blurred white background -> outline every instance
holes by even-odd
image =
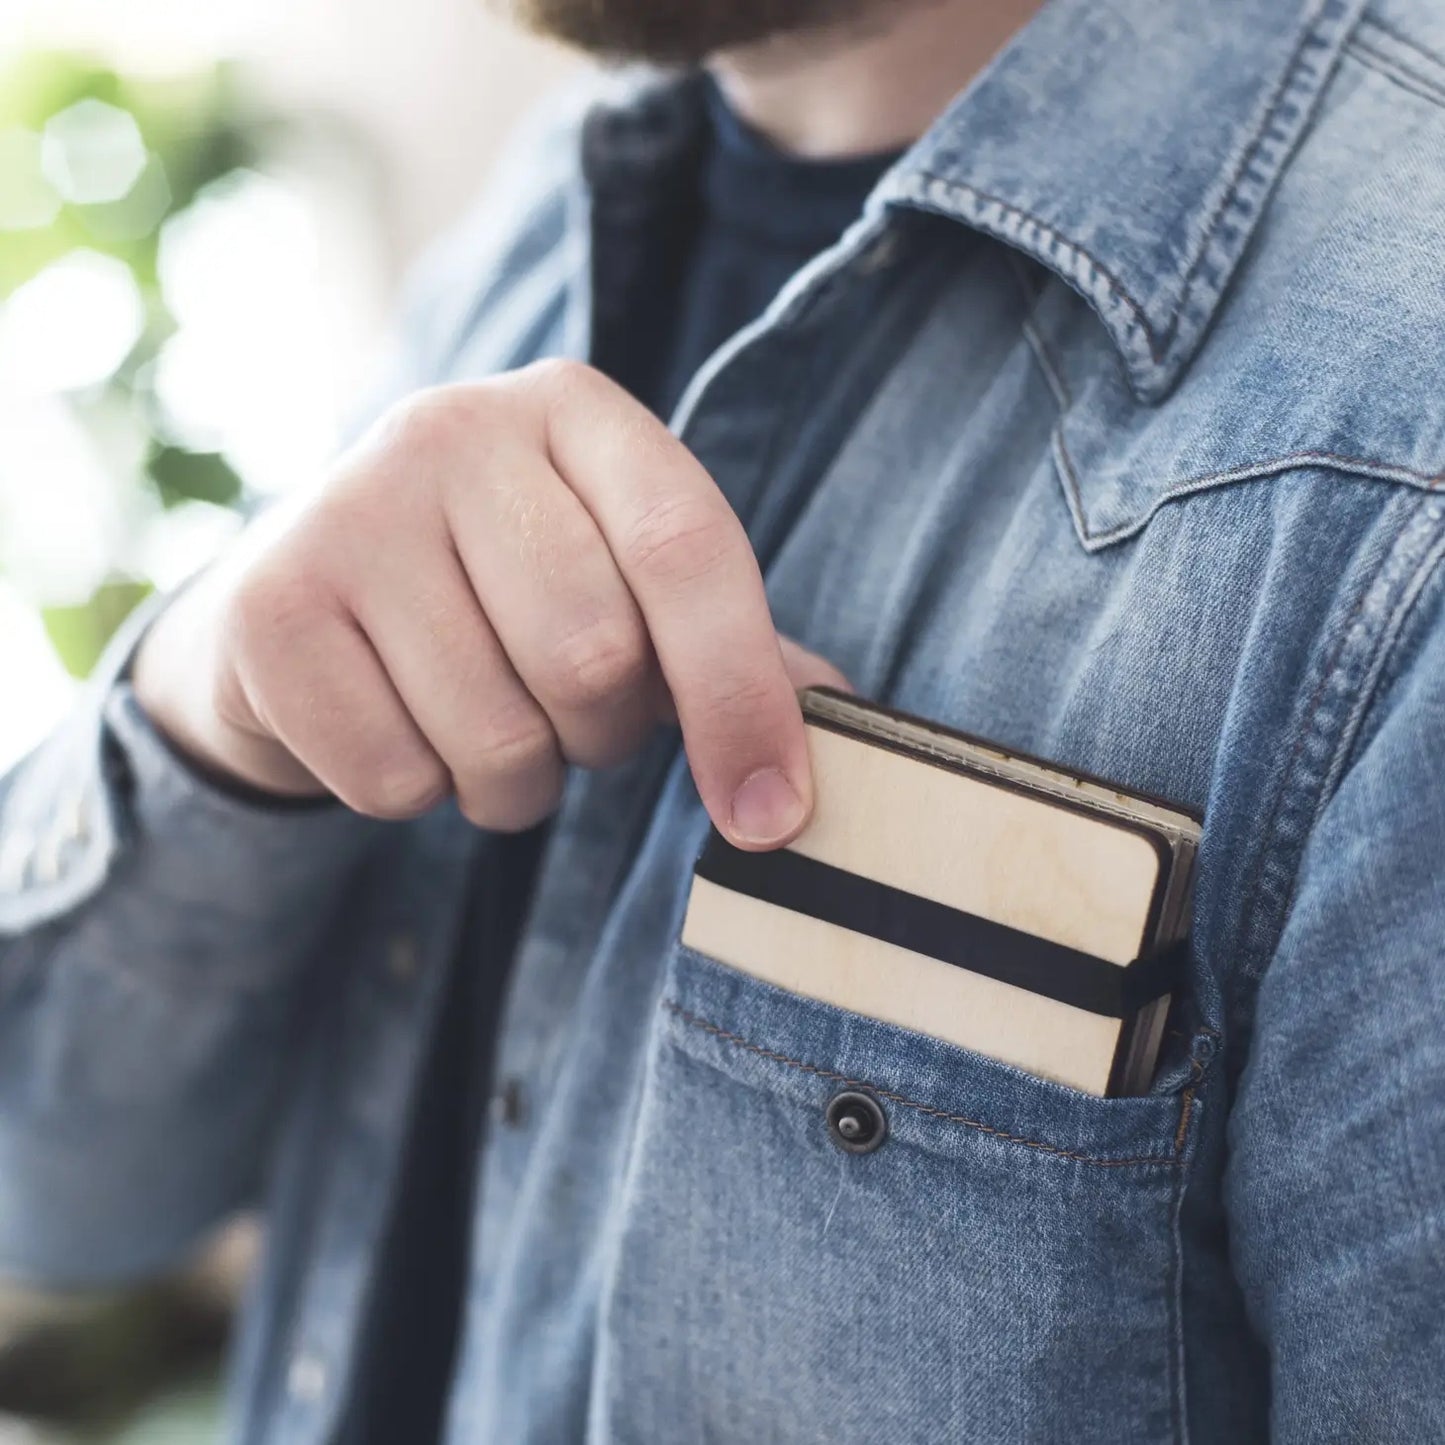
[[[378,346],[398,279],[408,262],[473,196],[510,127],[575,62],[512,28],[477,0],[0,0],[0,94],[0,259],[49,235],[54,253],[35,274],[0,271],[0,770],[36,741],[68,704],[78,672],[93,652],[92,635],[131,595],[131,580],[167,587],[201,562],[239,525],[233,506],[284,490],[323,467]],[[17,69],[50,54],[79,57],[158,91],[165,105],[197,77],[282,126],[257,161],[217,177],[157,228],[152,295],[82,229],[107,237],[102,220],[166,197],[165,171],[120,104],[87,99],[47,117],[31,86],[19,111]],[[179,497],[157,487],[156,446],[187,463],[217,455],[230,479],[214,496],[182,475]],[[168,317],[149,354],[141,333],[158,300]],[[79,244],[55,243],[56,228],[74,213]],[[137,386],[115,384],[142,354]]]

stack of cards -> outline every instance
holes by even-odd
[[[1051,1080],[1099,1095],[1145,1092],[1152,1077],[1168,1006],[1184,958],[1200,820],[1184,809],[831,689],[811,688],[801,694],[817,791],[815,812],[804,832],[785,849],[759,854],[734,849],[715,829],[696,866],[681,939],[694,949],[785,989],[968,1048]]]

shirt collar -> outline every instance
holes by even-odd
[[[957,100],[890,175],[880,198],[950,216],[1025,251],[1076,289],[1091,303],[1117,346],[1136,395],[1149,402],[1167,394],[1196,350],[1265,205],[1364,2],[1356,0],[1052,0]]]
[[[870,203],[919,209],[949,217],[1015,247],[1060,276],[1092,305],[1118,349],[1132,388],[1142,401],[1158,401],[1174,386],[1209,326],[1219,301],[1366,0],[1050,0],[885,176]],[[677,116],[699,106],[697,76],[639,85],[634,73],[590,119],[584,138],[584,169],[595,183],[604,169],[642,179],[688,130]]]

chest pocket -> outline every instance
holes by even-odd
[[[922,1445],[949,1440],[1105,1441],[1174,1439],[1173,1282],[1179,1265],[1173,1224],[1203,1104],[1189,1082],[1204,1066],[1180,1042],[1154,1094],[1105,1100],[1049,1083],[969,1051],[767,985],[677,942],[670,957],[651,1044],[603,1321],[599,1393],[616,1438]]]

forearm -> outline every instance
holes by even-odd
[[[0,1272],[55,1282],[131,1274],[160,1264],[246,1197],[255,1183],[311,967],[345,888],[377,827],[333,804],[289,809],[242,801],[201,780],[160,740],[124,683],[112,681],[124,662],[114,654],[66,725],[0,786],[0,1174]]]

